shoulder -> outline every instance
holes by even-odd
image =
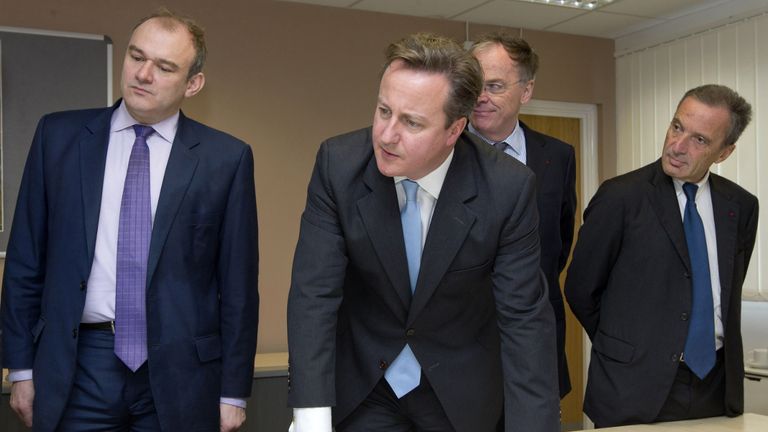
[[[524,184],[534,179],[534,174],[531,169],[514,158],[494,148],[471,133],[465,131],[458,139],[455,146],[454,159],[454,164],[464,167],[471,166],[474,172],[493,188],[498,188],[502,190],[508,190],[515,185]]]
[[[758,201],[757,197],[736,183],[726,178],[711,172],[710,177],[710,182],[713,192],[721,194],[729,199],[733,199],[751,205],[756,205]]]
[[[41,120],[41,124],[45,124],[48,128],[66,128],[70,129],[79,128],[103,116],[108,120],[113,108],[94,108],[90,109],[74,110],[54,112],[44,115]]]
[[[520,122],[521,127],[522,127],[527,141],[540,142],[546,144],[549,151],[556,155],[561,155],[565,157],[570,156],[574,154],[574,150],[573,146],[559,139],[542,133],[530,128],[522,122]]]
[[[241,152],[251,147],[248,144],[230,134],[214,128],[187,117],[182,114],[179,119],[179,132],[176,134],[183,134],[184,137],[193,136],[200,140],[201,143],[213,143],[217,152],[225,152],[230,151]]]
[[[671,181],[662,171],[658,161],[640,168],[604,181],[600,186],[592,201],[603,199],[618,200],[624,201],[642,197],[649,189],[653,188],[654,182],[663,181],[669,181],[671,186]]]

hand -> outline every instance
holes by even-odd
[[[239,430],[246,419],[246,414],[245,409],[232,405],[221,403],[220,406],[220,432],[233,432]]]
[[[17,381],[12,383],[11,390],[10,405],[27,428],[32,428],[34,391],[33,380],[24,380],[22,381]]]

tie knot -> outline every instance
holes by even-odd
[[[406,198],[406,202],[416,202],[416,195],[419,185],[415,182],[411,180],[406,179],[401,182],[405,192]]]
[[[138,124],[134,124],[133,127],[137,139],[140,138],[146,139],[148,137],[154,132],[154,130],[151,126],[147,126]]]
[[[504,151],[505,151],[508,144],[504,141],[500,141],[493,144],[495,148],[503,152]]]
[[[691,183],[684,183],[682,187],[688,201],[692,202],[690,203],[695,203],[695,199],[698,188],[699,187],[695,184]]]

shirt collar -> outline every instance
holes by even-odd
[[[525,143],[524,133],[522,129],[518,120],[511,134],[503,140],[516,154],[521,155],[523,150],[522,147]],[[470,122],[469,124],[469,131],[481,138],[484,141],[491,145],[495,144],[495,141],[489,139],[484,136],[478,131],[474,127]]]
[[[699,182],[695,183],[698,187],[696,196],[709,188],[708,178],[709,180],[710,173],[708,170],[704,177]],[[686,182],[682,180],[676,178],[672,178],[675,190],[677,195],[685,194],[682,187]]]
[[[121,131],[140,123],[132,117],[125,107],[124,99],[113,113],[111,121],[110,133]],[[155,133],[166,141],[172,143],[175,137],[178,125],[180,114],[178,110],[175,114],[157,123],[150,125],[155,131]]]
[[[453,148],[450,153],[446,158],[444,162],[434,170],[420,179],[414,181],[424,190],[437,200],[441,191],[448,170],[454,154]],[[395,176],[394,180],[396,184],[408,178],[404,176]]]

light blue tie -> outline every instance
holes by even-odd
[[[692,307],[690,323],[684,351],[684,358],[687,365],[700,379],[704,379],[715,364],[715,347],[714,312],[710,272],[704,228],[701,218],[696,208],[695,199],[698,186],[690,183],[686,183],[682,186],[687,199],[683,223],[691,265],[692,275]]]
[[[420,212],[416,196],[420,185],[410,180],[403,180],[401,184],[405,192],[406,202],[401,212],[401,219],[410,280],[411,292],[415,290],[420,266],[422,247],[422,229]],[[385,378],[399,399],[418,386],[420,382],[421,369],[419,364],[408,344],[407,343],[403,349],[385,372]]]

